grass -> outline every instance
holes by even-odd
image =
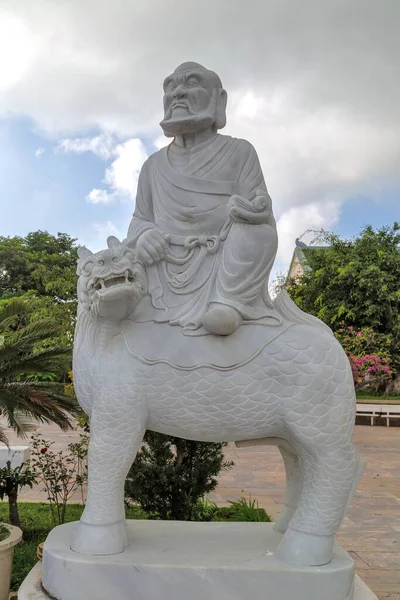
[[[366,396],[358,397],[357,395],[357,404],[377,404],[396,405],[400,405],[400,397],[386,396]]]
[[[380,393],[365,389],[366,390],[357,390],[356,394],[357,402],[360,403],[373,403],[377,404],[381,403],[386,404],[400,404],[400,393],[394,393],[390,394]]]
[[[257,500],[248,500],[244,497],[234,502],[229,502],[230,506],[224,507],[220,507],[215,503],[206,498],[199,500],[197,508],[197,521],[229,521],[244,522],[248,521],[253,522],[271,522],[270,518],[263,508],[259,508]]]
[[[9,529],[5,526],[2,524],[0,524],[0,542],[3,541],[9,537],[10,533]]]

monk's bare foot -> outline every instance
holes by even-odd
[[[221,304],[213,303],[209,305],[209,309],[203,318],[202,324],[209,333],[216,335],[222,335],[224,336],[232,334],[238,328],[242,321],[240,314],[234,308]]]

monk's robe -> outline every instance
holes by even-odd
[[[173,166],[179,163],[180,154],[187,156],[188,150],[173,143],[149,157],[143,166],[139,177],[136,207],[125,242],[133,248],[142,233],[155,228],[169,236],[169,249],[166,259],[147,267],[152,308],[144,319],[179,325],[188,330],[197,330],[201,325],[201,321],[211,302],[218,302],[235,308],[245,320],[260,319],[271,315],[271,303],[267,288],[269,275],[277,249],[276,223],[271,210],[267,223],[257,224],[232,223],[227,216],[228,202],[233,195],[237,194],[249,200],[255,199],[257,190],[263,190],[263,195],[269,198],[256,151],[247,141],[219,135],[194,148],[187,165],[178,170]]]

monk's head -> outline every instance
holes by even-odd
[[[227,95],[217,74],[194,62],[186,62],[177,67],[173,73],[164,80],[164,119],[160,124],[167,136],[172,137],[176,135],[180,135],[199,132],[212,127],[219,130],[226,125],[226,112]]]

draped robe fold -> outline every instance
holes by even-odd
[[[187,151],[172,144],[149,157],[140,173],[135,210],[125,242],[133,248],[143,232],[155,228],[169,236],[169,251],[165,260],[147,267],[151,304],[142,310],[141,319],[180,325],[186,330],[198,330],[210,302],[219,302],[233,307],[246,319],[259,319],[273,315],[267,288],[269,275],[277,249],[276,222],[271,212],[268,223],[259,225],[227,222],[227,204],[232,195],[237,194],[251,200],[259,189],[268,195],[257,155],[253,147],[247,141],[217,134],[212,140],[199,146],[189,162],[181,171],[171,165],[171,154]]]

